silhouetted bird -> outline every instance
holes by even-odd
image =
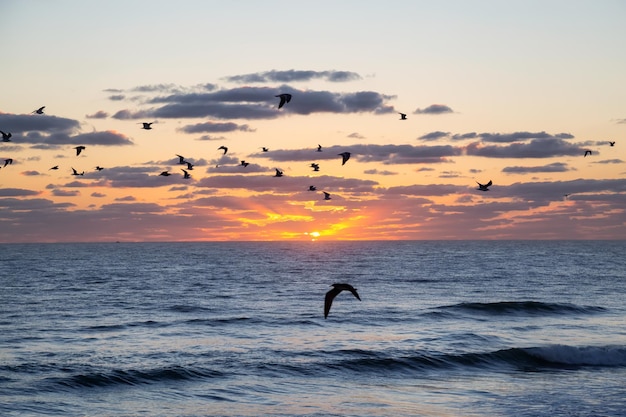
[[[100,171],[104,169],[103,167],[97,166],[94,168],[98,171]]]
[[[584,157],[588,156],[586,155],[591,155],[592,153],[592,151],[590,150],[585,150]]]
[[[59,168],[59,166],[57,165],[52,167],[48,170],[58,170]]]
[[[275,168],[276,172],[275,177],[282,177],[283,175],[283,171],[280,170],[276,168],[276,170]]]
[[[44,111],[45,106],[43,106],[39,108],[38,109],[33,111],[32,113],[40,114],[44,114],[44,113],[43,109]]]
[[[341,283],[332,284],[333,289],[329,290],[325,296],[324,311],[324,318],[326,319],[329,313],[332,304],[335,297],[344,290],[349,291],[360,301],[361,300],[355,288],[349,284]]]
[[[0,131],[0,132],[2,135],[2,141],[5,142],[10,142],[10,138],[12,137],[12,133],[6,133],[2,131]]]
[[[313,171],[319,171],[319,164],[315,163],[311,163],[310,167],[314,168],[313,169]]]
[[[400,121],[401,120],[407,120],[407,115],[403,113],[399,113],[401,117]]]
[[[243,167],[247,167],[249,164],[249,163],[243,160],[242,159],[241,164]]]
[[[82,151],[82,150],[86,149],[86,147],[81,145],[82,146],[78,146],[73,149],[76,149],[76,154],[78,157]]]
[[[316,187],[314,185],[310,185],[308,191],[316,191]]]
[[[283,107],[285,103],[289,103],[292,97],[292,95],[287,93],[283,93],[275,96],[276,97],[280,97],[280,101],[278,106],[278,110],[279,109]]]
[[[192,177],[190,175],[186,170],[182,169],[180,170],[183,171],[184,175],[183,177],[184,179],[188,179]]]
[[[262,151],[264,152],[268,152],[270,150],[266,147],[262,147]]]
[[[342,157],[342,165],[344,165],[349,159],[351,155],[351,153],[349,152],[344,152],[337,155],[343,156]]]
[[[193,163],[186,161],[188,171],[189,170],[193,170],[193,168],[195,165]]]
[[[611,141],[610,140],[609,145],[613,147],[615,145],[615,141]]]
[[[5,159],[4,167],[13,163],[13,159],[9,158],[7,159]]]
[[[479,186],[478,190],[483,191],[489,191],[488,186],[489,188],[492,184],[492,182],[491,180],[486,184],[482,184],[477,182],[477,183]]]
[[[142,129],[149,130],[151,130],[152,129],[151,125],[155,122],[142,122]]]
[[[84,171],[80,173],[77,172],[77,169],[76,171],[73,167],[71,168],[73,172],[72,171],[72,175],[76,175],[74,176],[80,175],[80,176],[84,175]]]
[[[322,146],[318,144],[317,152],[322,152]]]
[[[185,164],[186,162],[184,157],[180,155],[176,154],[176,155],[179,159],[179,164]]]
[[[160,173],[159,176],[169,176],[171,175],[168,171],[164,171]]]
[[[324,200],[331,200],[330,194],[327,192],[323,192],[324,194]]]
[[[228,151],[228,148],[225,146],[221,146],[217,149],[219,150],[223,150],[223,154],[225,155]]]

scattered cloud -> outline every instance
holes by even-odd
[[[334,71],[290,70],[283,71],[276,70],[225,77],[225,81],[239,83],[260,83],[277,82],[284,83],[305,81],[309,81],[315,79],[320,79],[332,82],[344,82],[358,80],[362,78],[359,74],[348,71]]]
[[[417,114],[431,114],[436,115],[440,114],[453,113],[453,110],[449,106],[440,104],[434,104],[422,109],[418,108],[412,113]]]
[[[90,115],[86,115],[86,118],[91,119],[104,119],[108,117],[110,115],[106,112],[101,110],[95,113]]]
[[[517,174],[540,173],[551,172],[549,173],[560,172],[566,172],[572,170],[567,164],[558,162],[553,163],[541,166],[525,167],[520,166],[506,167],[502,169],[502,172],[509,173]]]

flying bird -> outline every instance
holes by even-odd
[[[241,166],[246,167],[250,164],[244,160],[241,161]]]
[[[76,171],[73,167],[71,168],[73,172],[72,171],[72,175],[78,176],[79,174],[80,176],[84,175],[84,171],[80,173],[77,172],[77,169]]]
[[[316,186],[312,185],[310,185],[308,191],[316,191]]]
[[[6,161],[5,162],[4,167],[13,163],[13,159],[9,158],[4,160]]]
[[[219,150],[223,150],[223,154],[225,155],[228,151],[228,148],[225,146],[221,146],[217,149]]]
[[[311,163],[310,166],[311,167],[313,168],[313,171],[319,171],[319,164],[315,163]]]
[[[571,194],[572,193],[567,193],[563,195],[564,199],[568,199],[568,198]]]
[[[268,152],[270,150],[266,147],[262,147],[262,151],[264,152]]]
[[[319,144],[318,143],[317,152],[322,152],[322,146]]]
[[[54,166],[48,169],[51,170],[58,170],[59,168],[59,166],[57,165],[55,166]]]
[[[335,297],[340,293],[345,290],[350,291],[360,302],[361,300],[355,288],[349,284],[341,283],[332,284],[333,289],[329,290],[325,296],[324,311],[324,318],[326,319],[329,313],[332,304]]]
[[[349,152],[343,152],[339,154],[338,155],[342,156],[342,165],[344,165],[349,159],[351,155],[351,153]]]
[[[187,169],[189,170],[193,170],[194,165],[195,166],[193,163],[187,161],[185,161],[187,165]]]
[[[98,171],[100,171],[104,169],[103,167],[97,166],[94,168]]]
[[[180,170],[183,171],[184,175],[183,177],[184,179],[188,179],[192,177],[190,175],[186,170],[182,169]]]
[[[151,125],[155,122],[142,122],[141,124],[143,125],[141,129],[150,130],[152,129]]]
[[[76,149],[76,154],[78,157],[82,151],[82,150],[86,149],[86,147],[81,145],[73,148]]]
[[[609,141],[609,144],[612,148],[615,144],[615,141]],[[4,137],[4,134],[3,135]]]
[[[400,121],[401,120],[407,120],[407,115],[403,113],[399,113],[401,117]]]
[[[275,177],[282,177],[283,175],[283,171],[279,170],[280,169],[275,168],[276,172]]]
[[[43,111],[46,106],[43,106],[39,108],[38,109],[33,111],[32,113],[40,114],[44,114],[44,111]]]
[[[292,95],[287,93],[283,93],[275,96],[280,98],[279,106],[278,104],[278,109],[279,109],[283,107],[285,103],[289,103],[292,97]]]
[[[168,171],[164,171],[160,173],[159,176],[169,176],[171,175]]]
[[[324,200],[331,200],[330,193],[326,192],[322,192],[324,193]]]
[[[176,154],[176,155],[179,159],[179,164],[185,164],[186,162],[184,157],[180,155]]]
[[[592,151],[590,150],[585,150],[584,157],[588,156],[586,155],[591,155],[592,153]]]
[[[478,190],[483,191],[489,191],[489,187],[492,185],[492,181],[491,180],[486,184],[482,184],[477,182],[477,183],[479,186]]]
[[[10,142],[10,138],[12,137],[12,133],[6,133],[2,131],[0,131],[0,132],[2,135],[2,141],[5,142]]]

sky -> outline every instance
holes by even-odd
[[[163,1],[1,0],[0,131],[12,135],[0,142],[0,242],[255,241],[525,239],[626,239],[626,2],[617,0],[431,1],[227,1],[197,0]],[[279,109],[279,94],[291,94],[291,100]],[[342,165],[343,152],[350,152],[350,159]],[[477,189],[491,180],[488,192]]]

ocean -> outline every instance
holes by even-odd
[[[0,416],[9,416],[617,416],[626,414],[626,241],[445,241],[335,242],[293,242],[6,244],[0,246]],[[324,297],[332,283],[348,283],[356,287],[362,302],[345,290],[336,297],[327,320],[323,318]]]

